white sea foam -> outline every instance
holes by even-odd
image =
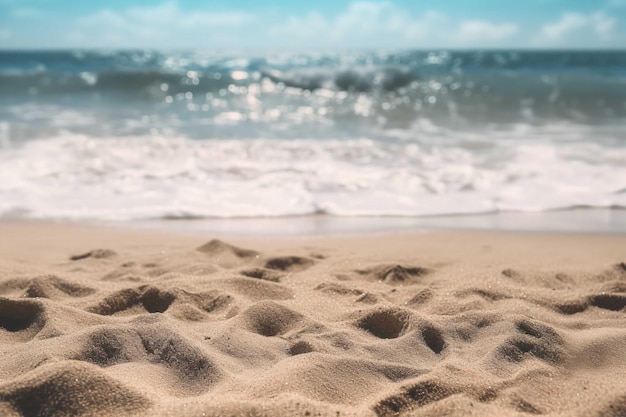
[[[196,140],[163,137],[99,138],[71,135],[27,142],[21,146],[0,150],[0,216],[22,216],[40,218],[65,218],[124,219],[177,217],[240,217],[287,216],[321,212],[344,216],[380,215],[397,216],[416,216],[504,211],[540,211],[581,206],[600,207],[626,207],[626,147],[587,142],[580,130],[562,134],[572,140],[531,140],[529,131],[522,129],[506,133],[492,132],[489,138],[467,135],[451,140],[440,136],[437,140],[383,142],[366,139],[342,140],[287,140],[265,139],[237,140]]]

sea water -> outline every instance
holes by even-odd
[[[229,52],[191,51],[0,51],[0,217],[119,220],[197,218],[278,217],[323,213],[330,216],[421,216],[515,212],[539,212],[587,207],[617,210],[626,207],[626,51],[355,51],[306,53],[249,51]]]

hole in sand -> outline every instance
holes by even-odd
[[[446,344],[444,338],[439,330],[432,326],[425,326],[422,330],[422,335],[424,340],[426,344],[434,353],[439,354],[444,350]]]
[[[626,296],[619,295],[613,294],[602,294],[600,295],[592,296],[590,300],[591,304],[597,307],[613,311],[619,311],[623,310],[626,306]]]
[[[302,257],[294,256],[287,256],[285,257],[278,257],[270,259],[265,263],[265,268],[282,271],[301,271],[307,269],[313,265],[314,261],[310,259]]]
[[[97,314],[104,315],[111,315],[131,309],[136,306],[141,306],[149,313],[162,313],[166,311],[175,299],[175,295],[165,291],[161,291],[155,287],[130,288],[120,291],[104,298],[97,306],[93,307],[88,310]]]
[[[300,314],[286,307],[270,301],[260,302],[252,306],[243,313],[242,319],[246,321],[247,327],[250,331],[266,337],[270,337],[284,334],[295,327],[304,325],[304,317]]]
[[[0,328],[12,333],[23,331],[28,329],[37,321],[38,317],[41,313],[41,307],[37,304],[4,299],[6,300],[0,300]]]
[[[308,353],[313,352],[313,347],[309,342],[303,341],[299,341],[290,346],[288,350],[289,355],[293,356]]]
[[[166,311],[171,305],[175,298],[173,294],[166,292],[158,290],[157,288],[151,287],[141,296],[141,301],[145,309],[150,313],[162,313]]]
[[[407,325],[406,317],[403,314],[390,311],[377,311],[369,314],[360,320],[357,325],[360,328],[368,332],[381,339],[389,339],[396,338],[402,335]]]

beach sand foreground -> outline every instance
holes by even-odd
[[[221,238],[122,230],[42,222],[1,222],[0,227],[0,416],[131,415],[161,416],[392,415],[438,416],[445,415],[508,416],[540,415],[626,417],[626,235],[459,232],[428,232],[316,238]]]

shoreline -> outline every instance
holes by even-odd
[[[373,216],[349,217],[325,215],[308,215],[284,217],[184,219],[155,219],[112,221],[108,220],[89,220],[6,218],[0,219],[0,223],[66,224],[79,227],[82,225],[123,230],[139,230],[187,235],[211,234],[221,236],[244,237],[268,237],[275,238],[295,236],[342,236],[445,231],[469,232],[473,231],[496,232],[580,233],[587,234],[626,234],[626,209],[576,209],[532,213],[520,212],[505,212],[465,215],[450,215],[417,217]]]
[[[237,236],[318,236],[405,233],[431,231],[467,231],[512,232],[579,233],[592,233],[626,234],[626,209],[576,209],[574,210],[559,210],[533,213],[517,212],[505,212],[456,215],[444,215],[413,217],[389,216],[364,216],[354,217],[323,215],[309,215],[289,217],[263,218],[152,220],[129,222],[132,227],[149,228],[196,233],[214,233]]]
[[[326,216],[304,216],[295,218],[190,220],[124,221],[117,222],[34,219],[0,219],[0,233],[11,238],[0,240],[0,255],[3,248],[22,248],[30,242],[40,246],[57,246],[59,250],[83,244],[93,236],[104,244],[124,242],[138,246],[143,244],[160,245],[168,242],[180,245],[199,244],[209,239],[227,240],[243,244],[263,244],[272,247],[281,247],[283,243],[298,242],[321,242],[346,242],[353,243],[371,240],[416,239],[450,236],[466,236],[493,237],[511,241],[549,238],[562,239],[606,239],[626,240],[626,231],[616,230],[591,230],[588,224],[577,229],[559,230],[555,225],[554,229],[527,228],[502,225],[503,229],[474,227],[386,228],[385,218],[330,218]],[[270,226],[275,227],[293,220],[293,227],[286,227],[267,234]],[[334,230],[330,226],[345,226],[354,220],[357,227],[338,227]],[[67,241],[58,241],[59,235],[67,236]],[[241,226],[228,228],[237,222]],[[320,227],[306,228],[307,224]],[[381,219],[384,224],[374,224]]]

